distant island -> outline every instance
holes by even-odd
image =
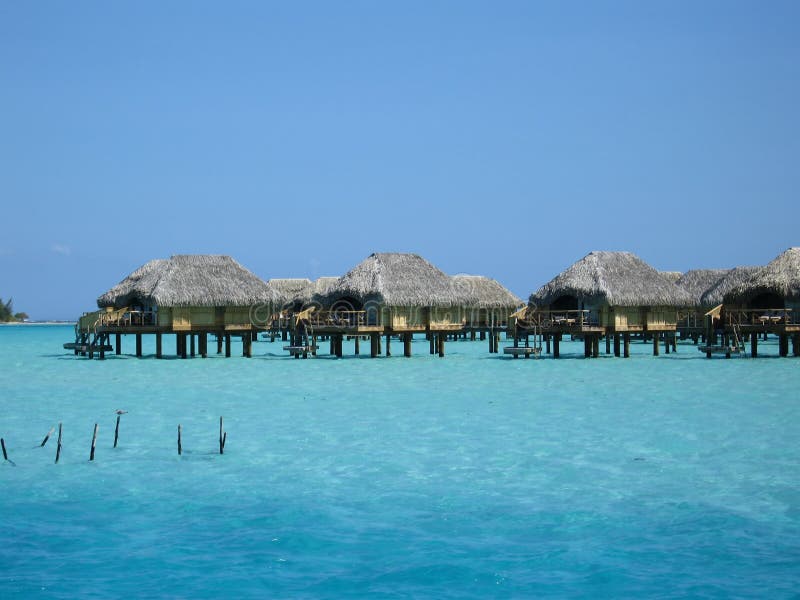
[[[30,317],[24,312],[13,313],[13,298],[5,302],[0,298],[0,323],[17,322],[21,322],[26,320]]]

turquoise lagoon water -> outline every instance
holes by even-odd
[[[0,463],[0,598],[260,597],[291,598],[728,597],[791,598],[800,587],[800,359],[778,359],[775,341],[759,344],[765,359],[706,360],[692,345],[679,345],[679,353],[652,357],[650,345],[634,344],[632,359],[581,359],[582,343],[564,344],[565,359],[516,360],[487,353],[487,342],[448,342],[446,359],[429,356],[425,340],[414,342],[414,357],[293,360],[283,356],[280,342],[254,344],[254,358],[163,360],[126,356],[90,361],[60,349],[73,336],[71,327],[0,327],[0,431],[13,462]],[[61,461],[54,465],[55,439],[40,449],[41,438],[60,421],[65,429]],[[226,454],[218,455],[218,417],[225,416]],[[112,448],[116,409],[123,409],[119,448]],[[95,462],[88,462],[93,424],[100,424]],[[183,426],[183,456],[176,455],[177,424]],[[132,352],[134,339],[128,337],[123,351]]]

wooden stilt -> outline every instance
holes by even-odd
[[[178,456],[182,455],[182,439],[181,441],[182,433],[182,428],[181,424],[178,424],[177,442],[177,446]]]
[[[560,358],[560,342],[561,334],[554,334],[553,339],[553,358]]]
[[[779,335],[779,356],[784,357],[788,357],[788,338],[787,334],[783,333]]]
[[[136,334],[135,338],[136,342],[136,356],[141,358],[142,354],[142,334]]]
[[[222,354],[223,348],[223,334],[218,332],[216,335],[217,349],[217,354]]]
[[[316,357],[317,353],[317,336],[315,335],[313,336],[312,337],[312,344],[311,355]]]
[[[605,354],[610,356],[611,352],[611,337],[610,335],[606,333],[604,337],[605,337]]]
[[[800,334],[795,333],[792,337],[792,353],[794,357],[800,356]]]
[[[413,334],[409,332],[404,334],[403,340],[404,346],[404,357],[412,357],[412,344]]]
[[[199,334],[199,348],[200,354],[202,358],[207,358],[207,346],[208,336],[207,332],[203,332]]]
[[[224,334],[225,356],[227,358],[231,357],[231,335],[227,333],[225,334]]]
[[[485,341],[486,339],[486,332],[485,330],[481,330],[479,333],[479,340],[481,341]]]
[[[99,359],[104,361],[105,357],[105,346],[106,336],[102,335],[100,335],[98,339],[99,339],[100,343],[99,354]]]
[[[583,340],[584,344],[584,357],[588,359],[591,355],[592,349],[592,344],[590,336],[586,335],[585,335]]]
[[[196,348],[195,335],[193,334],[189,334],[190,342],[190,357],[195,357],[196,352]]]
[[[183,334],[179,334],[181,339],[180,346],[181,344],[181,353],[180,357],[183,359],[187,359],[187,336],[184,332]]]
[[[673,352],[677,352],[677,333],[675,332],[670,332],[670,338],[672,345],[672,350]]]
[[[599,358],[599,352],[600,338],[599,334],[594,334],[591,336],[592,352],[592,358]]]
[[[343,355],[343,334],[338,334],[335,336],[336,340],[336,357],[340,359]]]
[[[354,341],[354,349],[355,355],[359,355],[360,353],[360,336],[356,335]]]
[[[438,336],[438,353],[439,357],[445,357],[445,346],[446,334],[441,332]]]
[[[54,427],[49,430],[49,431],[44,438],[40,445],[40,447],[44,447],[47,442],[54,431],[55,429]]]
[[[156,333],[156,358],[160,359],[161,357],[162,359],[162,334],[160,333]]]
[[[116,334],[115,335],[115,352],[116,356],[121,354],[121,349],[122,345],[121,340],[122,335],[118,333]]]
[[[620,357],[621,353],[620,334],[616,333],[613,334],[614,356],[616,357]]]
[[[8,461],[8,457],[4,440],[3,438],[0,438],[0,447],[2,447],[2,451],[4,460]]]
[[[671,349],[671,345],[669,337],[669,332],[664,332],[663,335],[665,351],[665,354],[669,354]]]
[[[379,351],[378,349],[379,333],[373,331],[370,335],[370,355],[372,359],[378,356]]]
[[[221,415],[219,423],[219,454],[224,454],[224,443],[223,422],[223,418]]]
[[[751,355],[752,358],[757,358],[758,352],[758,339],[759,335],[756,333],[752,333],[750,337]]]
[[[551,336],[548,334],[544,336],[545,338],[546,349],[545,350],[547,354],[551,354]]]
[[[386,351],[385,355],[388,357],[391,356],[391,345],[390,347],[391,341],[391,334],[387,333],[385,337],[386,339]]]
[[[121,415],[117,415],[115,430],[114,437],[114,442],[113,447],[116,448],[118,444],[119,430]]]
[[[660,351],[659,350],[659,335],[656,331],[656,333],[653,333],[652,337],[653,343],[653,356],[659,356]]]
[[[429,346],[429,350],[431,355],[434,355],[436,352],[435,338],[435,334],[432,332],[428,334]]]
[[[626,358],[630,358],[630,333],[626,331],[623,335],[623,350],[624,348],[623,357]]]

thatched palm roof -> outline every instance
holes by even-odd
[[[694,300],[696,304],[700,305],[703,294],[718,284],[720,280],[729,273],[730,269],[697,269],[688,271],[677,280],[676,284],[690,294]]]
[[[800,247],[791,247],[763,267],[755,269],[748,277],[736,282],[724,294],[724,302],[729,303],[735,303],[746,302],[758,295],[765,293],[772,293],[792,301],[800,300]]]
[[[350,297],[358,299],[363,303],[373,301],[389,306],[455,306],[458,302],[450,277],[417,254],[401,253],[374,253],[368,257],[335,282],[327,292],[314,297],[323,304],[330,304],[341,298]]]
[[[215,255],[176,255],[168,259],[158,259],[150,261],[135,271],[110,290],[98,298],[98,306],[121,308],[139,302],[164,307],[189,306],[247,306],[272,301],[272,296],[264,281],[245,268],[229,256]]]
[[[314,283],[305,278],[273,278],[268,281],[267,285],[275,297],[275,301],[278,306],[286,306],[297,303],[303,304],[309,301],[314,291]]]
[[[759,267],[741,266],[730,270],[712,286],[700,296],[700,306],[716,306],[722,303],[725,295],[731,290],[738,286],[741,282],[749,278]]]
[[[339,277],[328,276],[320,277],[314,281],[313,288],[314,286],[314,293],[319,295],[326,294],[333,285],[338,281]]]
[[[463,306],[474,308],[503,308],[514,309],[522,306],[524,302],[509,290],[493,279],[483,276],[461,274],[453,276],[453,283],[456,293],[460,299],[459,303]]]
[[[575,263],[542,287],[530,297],[530,303],[537,306],[548,305],[563,296],[572,296],[591,304],[607,303],[612,306],[685,306],[691,304],[692,300],[686,292],[669,281],[658,271],[630,252],[594,251]]]
[[[680,271],[660,271],[660,273],[664,278],[672,283],[676,283],[681,278],[682,274]]]

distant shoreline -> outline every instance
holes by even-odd
[[[40,326],[63,325],[73,325],[77,322],[73,321],[36,321],[32,322],[0,322],[0,326]]]

